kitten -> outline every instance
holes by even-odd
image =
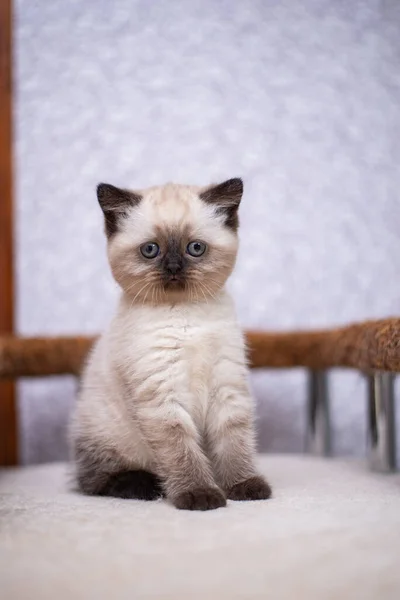
[[[98,200],[103,211],[108,242],[108,257],[113,275],[123,291],[118,310],[108,331],[99,339],[88,360],[72,426],[72,442],[79,486],[83,493],[152,500],[164,494],[177,508],[195,510],[215,509],[226,505],[226,498],[237,500],[267,499],[271,493],[269,485],[256,471],[253,420],[253,404],[248,387],[244,340],[236,320],[232,301],[223,287],[235,264],[238,245],[238,210],[243,190],[242,179],[232,179],[220,184],[204,188],[171,184],[133,192],[102,183],[97,188]]]

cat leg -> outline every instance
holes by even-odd
[[[242,392],[222,387],[217,392],[210,407],[207,419],[207,446],[217,480],[225,491],[227,498],[234,500],[253,500],[266,499],[271,496],[271,488],[262,476],[258,474],[255,465],[255,448],[253,424],[253,417],[251,407],[252,401],[247,392]]]
[[[94,442],[82,436],[74,444],[76,468],[76,476],[79,489],[85,494],[107,496],[129,499],[153,500],[159,498],[163,495],[161,480],[154,474],[144,470],[132,470],[127,468],[125,464],[115,450],[110,449],[98,442]]]
[[[152,450],[155,461],[158,467],[158,471],[162,478],[166,495],[177,508],[189,510],[206,510],[215,509],[226,505],[225,496],[215,483],[209,462],[199,444],[199,435],[191,418],[185,409],[176,402],[164,402],[161,398],[138,408],[137,413],[138,424],[144,438]]]

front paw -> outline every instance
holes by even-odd
[[[215,509],[226,506],[226,499],[222,492],[217,488],[213,488],[198,488],[183,492],[173,499],[173,502],[176,508],[186,510],[202,510],[202,511]]]
[[[260,476],[254,476],[232,486],[227,492],[227,499],[242,501],[267,499],[271,497],[272,491],[268,483]]]

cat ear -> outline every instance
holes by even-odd
[[[212,186],[203,191],[200,195],[201,200],[216,207],[216,213],[225,216],[225,225],[235,231],[238,229],[238,208],[242,198],[243,192],[243,181],[239,178],[233,178],[217,185]]]
[[[112,185],[104,183],[100,183],[97,187],[97,197],[105,218],[105,229],[107,237],[109,238],[117,232],[120,219],[126,216],[129,209],[139,204],[142,198],[139,194],[123,189],[118,188]]]

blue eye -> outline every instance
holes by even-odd
[[[206,245],[204,242],[198,241],[191,241],[187,246],[187,253],[194,257],[199,257],[204,254],[204,253],[206,249]]]
[[[155,258],[159,253],[160,250],[159,245],[153,242],[147,242],[140,247],[141,254],[146,258],[149,259]]]

